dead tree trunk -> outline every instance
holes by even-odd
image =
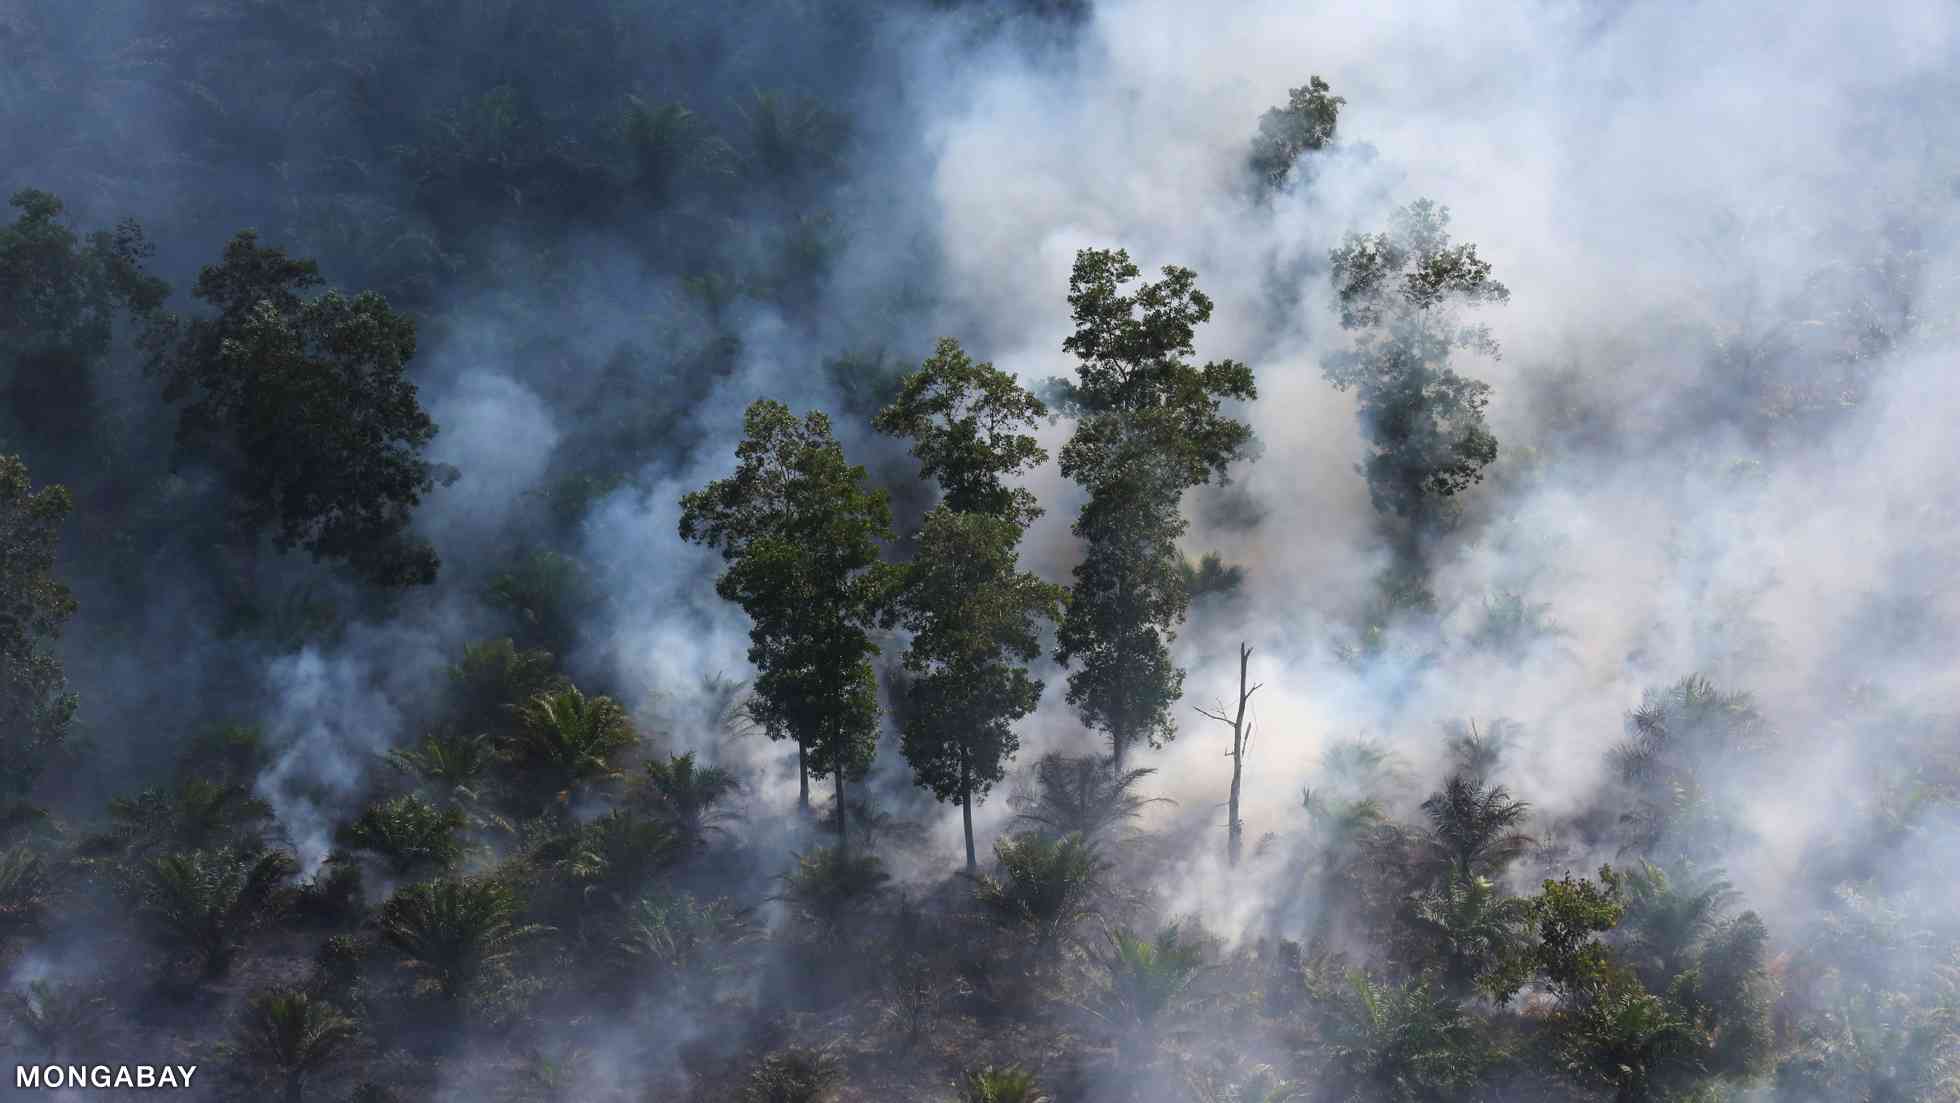
[[[1233,761],[1228,803],[1228,863],[1235,868],[1242,855],[1243,823],[1240,814],[1240,806],[1244,760],[1252,729],[1246,718],[1247,704],[1260,685],[1248,685],[1247,676],[1251,648],[1242,642],[1239,651],[1239,686],[1236,710],[1228,720],[1222,701],[1215,712],[1197,708],[1200,714],[1231,727],[1233,744],[1227,754]]]

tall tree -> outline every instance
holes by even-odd
[[[892,613],[913,636],[903,665],[917,677],[909,683],[901,746],[919,784],[961,807],[969,874],[978,870],[971,809],[1001,778],[1020,744],[1012,724],[1034,710],[1044,686],[1025,667],[1040,654],[1039,623],[1059,618],[1065,591],[1017,568],[1017,546],[1028,524],[1041,513],[1030,491],[1008,487],[1003,480],[1045,462],[1047,454],[1024,429],[1048,411],[1010,376],[989,364],[973,362],[953,339],[941,339],[934,356],[903,381],[899,398],[873,422],[882,432],[909,437],[924,474],[938,479],[946,497],[927,517],[918,535],[916,559],[905,568]]]
[[[867,489],[865,468],[848,464],[825,415],[815,411],[799,419],[782,403],[760,399],[747,409],[735,474],[682,497],[681,538],[720,549],[729,566],[716,581],[717,594],[742,606],[752,620],[750,658],[756,669],[757,715],[772,738],[793,737],[798,745],[805,808],[810,775],[835,778],[840,847],[848,847],[846,781],[867,771],[875,751],[879,707],[871,658],[879,652],[869,635],[892,581],[879,562],[878,541],[891,539],[890,507],[885,492]]]
[[[154,252],[136,223],[124,221],[113,232],[101,231],[82,239],[60,221],[63,205],[57,197],[42,191],[24,190],[12,195],[9,205],[20,212],[12,224],[0,227],[0,380],[11,412],[8,436],[18,435],[33,448],[35,462],[40,463],[38,448],[68,447],[95,427],[98,363],[109,351],[118,314],[147,317],[163,304],[169,285],[145,273],[143,263]]]
[[[226,477],[233,539],[242,548],[252,547],[267,527],[281,552],[303,546],[317,559],[343,560],[366,580],[386,587],[432,583],[439,565],[432,546],[409,532],[412,510],[444,474],[421,454],[438,429],[421,405],[405,368],[416,352],[416,325],[371,291],[348,299],[337,291],[306,297],[323,283],[316,264],[259,244],[255,234],[242,231],[228,245],[220,264],[202,269],[194,293],[218,312],[191,322],[164,318],[149,337],[168,401],[185,403],[178,426],[178,446],[214,465]]]
[[[1058,638],[1057,660],[1071,666],[1068,699],[1092,729],[1107,734],[1118,769],[1130,745],[1141,738],[1154,747],[1176,735],[1168,706],[1181,695],[1183,672],[1171,662],[1168,646],[1190,603],[1177,542],[1188,525],[1180,509],[1184,490],[1220,479],[1251,443],[1251,428],[1222,411],[1225,400],[1253,400],[1257,392],[1250,367],[1231,360],[1192,364],[1194,328],[1211,317],[1212,301],[1197,288],[1195,272],[1174,266],[1162,269],[1163,279],[1125,294],[1121,288],[1141,275],[1124,250],[1080,251],[1069,284],[1075,331],[1063,346],[1080,361],[1075,381],[1055,380],[1061,410],[1077,418],[1075,432],[1060,453],[1061,470],[1091,494],[1072,530],[1087,545]]]
[[[1477,256],[1475,244],[1450,244],[1448,208],[1422,199],[1396,212],[1388,232],[1352,234],[1331,255],[1332,279],[1339,301],[1343,328],[1356,334],[1352,347],[1330,357],[1323,366],[1326,377],[1338,390],[1355,389],[1370,454],[1362,468],[1376,512],[1400,522],[1398,549],[1410,566],[1419,541],[1428,530],[1451,519],[1449,500],[1477,482],[1497,454],[1497,442],[1484,423],[1490,385],[1457,373],[1448,365],[1453,351],[1467,350],[1495,357],[1501,351],[1486,327],[1461,320],[1462,308],[1508,302],[1509,290],[1491,277],[1491,265]]]
[[[27,468],[18,457],[0,455],[0,600],[4,600],[4,615],[0,615],[0,755],[8,765],[0,771],[0,824],[8,821],[11,804],[26,797],[53,754],[64,743],[77,704],[75,696],[67,692],[64,668],[54,649],[63,625],[76,612],[75,598],[53,574],[61,527],[71,507],[66,489],[56,484],[33,489]]]
[[[1263,114],[1248,157],[1248,166],[1260,184],[1269,189],[1278,189],[1285,185],[1301,156],[1308,152],[1323,149],[1334,140],[1340,109],[1346,102],[1344,98],[1331,95],[1331,86],[1321,76],[1313,75],[1308,85],[1290,89],[1287,106],[1270,109]]]

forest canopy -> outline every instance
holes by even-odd
[[[1155,0],[878,0],[874,4],[219,0],[190,7],[21,0],[0,13],[0,613],[0,1048],[30,1067],[196,1065],[195,1097],[217,1100],[850,1103],[1945,1103],[1960,1100],[1960,749],[1953,681],[1957,302],[1960,44],[1941,6],[1387,7],[1377,17],[1266,4],[1210,12]]]

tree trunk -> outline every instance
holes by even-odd
[[[841,761],[836,767],[836,792],[839,839],[839,858],[848,857],[848,816],[846,802],[846,788],[845,769]]]
[[[971,798],[970,752],[963,747],[961,767],[961,788],[960,801],[962,810],[966,855],[967,872],[971,875],[977,874],[977,863],[972,819]]]
[[[1240,861],[1242,850],[1243,824],[1240,813],[1243,764],[1248,734],[1245,724],[1246,705],[1252,693],[1247,687],[1247,674],[1250,652],[1249,646],[1241,643],[1240,655],[1239,700],[1233,723],[1233,769],[1228,806],[1228,864],[1235,868]]]
[[[1228,809],[1229,821],[1228,852],[1228,864],[1235,868],[1240,861],[1242,849],[1243,824],[1240,814],[1241,783],[1243,762],[1241,754],[1235,754]]]
[[[807,761],[807,752],[804,740],[799,737],[797,741],[800,786],[799,807],[802,812],[806,814],[810,811],[810,779]]]
[[[1236,711],[1228,718],[1222,702],[1215,713],[1200,707],[1195,711],[1232,728],[1232,743],[1228,755],[1232,760],[1232,773],[1228,801],[1228,864],[1235,868],[1242,857],[1243,825],[1240,815],[1244,758],[1249,744],[1250,728],[1246,720],[1247,704],[1260,685],[1248,685],[1248,667],[1251,648],[1242,642],[1240,648],[1240,672]]]

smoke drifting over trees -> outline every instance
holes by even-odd
[[[868,5],[225,0],[193,6],[20,0],[0,10],[0,394],[0,1049],[36,1065],[198,1065],[193,1098],[878,1101],[1932,1101],[1960,1099],[1960,774],[1954,356],[1960,352],[1960,18],[1945,5],[1295,5],[886,0]]]

